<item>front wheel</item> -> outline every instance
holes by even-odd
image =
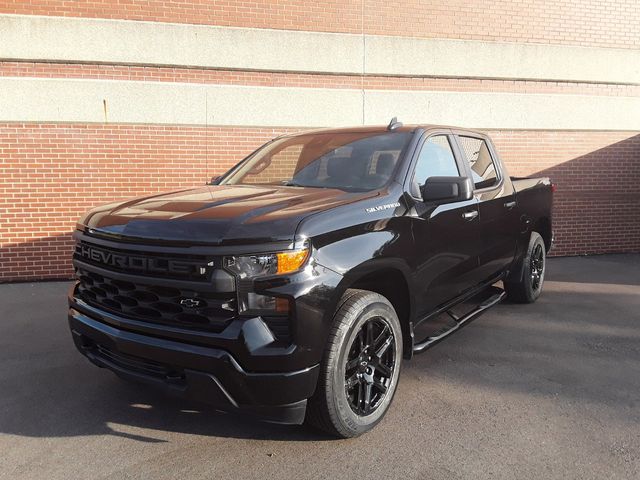
[[[544,242],[541,236],[536,232],[532,232],[529,243],[527,252],[523,260],[523,271],[521,280],[518,282],[504,282],[505,290],[510,300],[520,303],[531,303],[535,302],[542,292],[546,266],[546,251]]]
[[[388,409],[396,389],[399,376],[402,356],[402,335],[400,323],[394,308],[385,297],[370,291],[350,289],[344,294],[334,316],[334,322],[325,351],[322,363],[318,386],[308,405],[306,422],[332,435],[346,438],[358,436],[373,428],[383,417]]]

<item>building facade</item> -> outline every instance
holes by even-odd
[[[467,0],[409,0],[398,2],[355,0],[308,2],[300,0],[189,0],[168,2],[163,0],[0,0],[0,281],[70,277],[71,233],[80,214],[93,206],[126,198],[198,185],[232,165],[263,142],[282,133],[324,126],[385,124],[395,115],[403,122],[448,124],[484,130],[491,135],[513,176],[547,175],[557,184],[554,220],[557,255],[640,251],[640,4],[635,0],[497,0],[482,2]]]

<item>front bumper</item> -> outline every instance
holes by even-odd
[[[75,344],[79,351],[97,366],[110,369],[121,377],[143,382],[160,388],[170,394],[207,403],[221,410],[242,412],[255,415],[267,421],[290,424],[299,424],[304,420],[307,398],[313,395],[317,383],[319,368],[317,364],[307,368],[285,372],[246,372],[231,354],[225,350],[209,346],[190,344],[138,333],[122,328],[118,318],[110,314],[110,322],[106,322],[104,312],[96,311],[77,301],[70,295],[69,323]]]

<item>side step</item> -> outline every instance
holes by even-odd
[[[487,290],[490,296],[485,300],[469,312],[460,317],[456,316],[450,309],[446,313],[455,321],[455,325],[442,333],[428,338],[421,342],[413,344],[413,353],[420,353],[424,351],[458,330],[485,311],[503,300],[507,294],[503,289],[496,287],[491,287]]]

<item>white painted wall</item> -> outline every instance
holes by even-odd
[[[12,15],[0,15],[0,59],[139,64],[298,72],[398,75],[554,80],[640,84],[640,50],[533,44],[375,36],[280,30],[241,28],[100,19]]]
[[[134,81],[103,80],[11,78],[0,78],[0,121],[124,123],[309,127],[353,125],[363,123],[363,99],[361,90],[243,86]],[[640,97],[592,96],[557,94],[533,94],[366,90],[364,98],[364,124],[386,124],[395,114],[406,123],[452,124],[463,127],[521,129],[559,129],[640,130]]]

